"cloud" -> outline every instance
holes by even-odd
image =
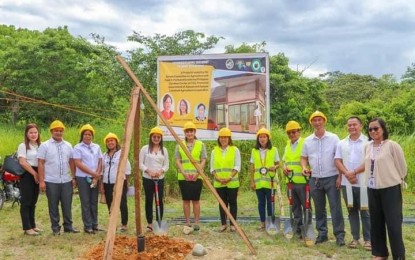
[[[117,46],[121,51],[135,47],[137,43],[128,42],[127,37],[135,31],[151,36],[157,33],[169,35],[185,30],[191,29],[205,34],[225,37],[213,51],[223,52],[226,45],[238,46],[244,42],[251,44],[267,41],[267,51],[272,55],[282,52],[289,58],[291,68],[307,69],[305,73],[311,75],[337,70],[347,73],[370,74],[377,76],[392,73],[398,78],[414,60],[415,44],[415,6],[407,1],[369,0],[333,1],[311,0],[305,1],[259,0],[255,1],[239,0],[220,1],[164,0],[160,1],[144,0],[58,0],[54,1],[38,0],[3,0],[0,4],[0,23],[13,25],[30,29],[42,30],[48,27],[55,27],[67,25],[69,30],[73,35],[88,38],[91,33],[97,33],[104,37],[109,44]]]

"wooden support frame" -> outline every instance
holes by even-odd
[[[136,116],[132,113],[137,113],[137,109],[140,91],[150,104],[177,142],[181,147],[202,178],[205,184],[213,194],[221,206],[236,229],[237,232],[243,240],[253,255],[257,255],[253,246],[243,230],[241,229],[236,221],[223,201],[220,197],[208,178],[204,173],[202,169],[184,145],[167,120],[162,115],[156,104],[135,75],[128,65],[121,56],[116,56],[117,61],[118,61],[130,77],[134,82],[136,86],[133,90],[129,114],[127,119],[123,149],[121,156],[121,162],[118,169],[117,180],[115,187],[115,195],[111,209],[110,222],[108,226],[107,238],[105,246],[103,259],[112,259],[112,253],[114,242],[116,227],[117,217],[119,213],[119,208],[121,197],[122,186],[118,180],[124,176],[125,164],[128,154],[129,148],[129,144],[131,140],[131,132],[133,120]],[[121,168],[124,164],[124,169]],[[137,227],[137,234],[139,234]]]

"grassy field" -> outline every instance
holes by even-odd
[[[200,243],[209,249],[209,254],[202,259],[217,259],[218,254],[222,259],[246,259],[320,259],[324,258],[345,259],[370,259],[371,254],[362,248],[354,249],[336,246],[334,237],[331,232],[331,222],[329,222],[329,242],[318,246],[305,247],[302,241],[297,240],[289,241],[281,236],[271,237],[265,233],[255,230],[259,223],[254,219],[258,216],[256,208],[256,198],[253,192],[246,191],[239,194],[239,216],[253,220],[241,222],[240,226],[245,232],[257,252],[257,256],[253,256],[240,237],[235,233],[221,233],[217,232],[220,224],[219,220],[202,223],[201,230],[198,234],[186,235],[182,234],[182,226],[174,220],[182,216],[181,200],[173,196],[166,196],[165,217],[169,224],[169,237],[182,238],[196,243]],[[93,246],[105,240],[106,231],[95,235],[81,234],[63,234],[59,236],[53,236],[51,231],[47,208],[47,200],[44,194],[41,194],[36,211],[37,225],[44,230],[41,236],[35,237],[24,236],[22,232],[18,205],[12,208],[10,203],[6,203],[4,208],[0,210],[0,259],[83,259],[83,255]],[[202,219],[218,219],[217,203],[209,191],[204,190],[202,198]],[[404,224],[404,239],[408,258],[415,258],[415,224]],[[407,191],[404,195],[404,217],[413,217],[415,196]],[[82,229],[81,211],[79,197],[75,193],[73,205],[73,215],[74,227]],[[135,236],[134,203],[133,197],[129,197],[129,208],[130,218],[128,235]],[[99,204],[99,223],[105,230],[108,224],[108,216],[106,205]],[[348,221],[346,221],[346,242],[351,239]],[[145,219],[142,211],[142,219]]]
[[[323,258],[346,259],[370,259],[370,253],[361,248],[354,250],[344,247],[340,248],[336,246],[334,237],[331,233],[331,221],[329,225],[330,242],[325,244],[308,248],[300,241],[288,241],[280,236],[273,238],[264,233],[256,230],[258,223],[255,219],[258,215],[256,207],[256,195],[248,189],[246,174],[250,150],[253,145],[252,141],[239,141],[236,145],[240,148],[244,164],[241,172],[242,184],[241,191],[239,195],[239,206],[238,213],[241,218],[252,220],[239,223],[242,227],[258,253],[256,257],[252,256],[241,238],[235,233],[218,233],[219,217],[217,202],[207,189],[203,192],[202,201],[202,218],[213,220],[202,224],[202,230],[197,234],[186,236],[182,234],[181,225],[176,223],[177,218],[182,217],[181,201],[178,197],[178,191],[173,156],[171,156],[171,166],[167,175],[168,195],[166,199],[165,219],[169,221],[169,236],[180,237],[199,243],[210,249],[210,255],[215,257],[206,259],[248,259],[319,259]],[[4,208],[0,210],[0,259],[82,259],[85,252],[91,247],[105,240],[106,232],[102,232],[96,235],[76,234],[63,234],[57,237],[52,236],[47,208],[47,201],[45,195],[41,194],[36,212],[38,225],[45,231],[38,237],[32,237],[24,236],[21,226],[19,207],[12,208],[10,203],[6,203]],[[408,179],[409,187],[404,194],[404,217],[413,219],[415,210],[415,161],[415,135],[410,136],[392,136],[391,139],[400,143],[403,149],[408,163]],[[15,128],[0,125],[0,155],[3,161],[4,156],[15,151],[18,145],[23,139],[23,127]],[[404,224],[404,238],[408,258],[415,258],[415,224]],[[96,142],[103,148],[103,137],[110,131],[123,136],[122,128],[118,125],[103,129],[99,129],[95,138]],[[81,230],[82,226],[79,196],[74,195],[73,214],[74,226]],[[282,129],[273,129],[273,143],[281,153],[285,143],[286,137]],[[129,197],[130,228],[128,234],[135,237],[134,204],[133,197]],[[65,132],[65,139],[73,144],[79,142],[78,129],[68,127]],[[105,205],[99,205],[99,222],[105,229],[108,224],[108,213]],[[41,129],[42,140],[47,140],[49,136],[48,129]],[[170,142],[165,144],[171,155],[176,143]],[[346,221],[346,237],[347,243],[351,239],[348,221]],[[147,142],[147,129],[143,129],[142,145]],[[335,131],[341,138],[346,135],[345,129],[339,129]],[[208,153],[216,142],[206,142]],[[310,133],[303,133],[304,137]],[[343,211],[346,218],[345,208]],[[145,219],[142,212],[142,219]]]

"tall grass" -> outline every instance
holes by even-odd
[[[2,161],[6,155],[10,154],[17,150],[17,145],[23,141],[24,126],[15,128],[4,125],[0,125],[0,156]],[[415,190],[415,163],[413,159],[415,156],[415,134],[408,136],[391,135],[391,139],[399,143],[402,147],[404,151],[408,167],[408,174],[407,181],[410,190]],[[242,162],[242,167],[240,175],[241,183],[241,190],[249,190],[249,171],[251,151],[256,142],[252,140],[250,141],[236,141],[234,142],[241,152]],[[168,188],[172,195],[178,195],[178,185],[176,180],[177,170],[175,164],[174,150],[176,146],[176,142],[165,142],[165,147],[169,150],[170,168],[166,176],[166,183],[169,187]],[[105,145],[102,140],[108,132],[112,132],[116,134],[122,139],[124,132],[123,125],[111,125],[101,127],[95,126],[96,134],[93,141],[101,146],[101,150],[105,153]],[[283,129],[279,127],[272,127],[272,143],[277,148],[281,159],[287,141],[287,137]],[[80,141],[79,128],[73,127],[67,127],[64,134],[64,139],[74,145]],[[153,126],[144,125],[141,131],[141,145],[148,144],[148,133]],[[327,129],[330,131],[337,134],[341,139],[348,135],[345,128],[338,128],[336,129]],[[205,141],[209,161],[211,152],[217,143],[216,141]],[[41,130],[41,140],[45,141],[50,138],[50,132],[46,127]],[[311,130],[305,129],[301,135],[305,137],[311,134]],[[129,159],[133,162],[133,147],[131,146]],[[209,170],[209,163],[204,170],[205,174],[210,177]]]

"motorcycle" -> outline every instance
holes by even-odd
[[[17,176],[5,171],[2,169],[2,165],[0,165],[0,209],[2,209],[5,202],[7,201],[11,201],[12,203],[12,207],[13,207],[15,203],[20,204],[20,199],[21,197],[19,184],[20,176]]]

